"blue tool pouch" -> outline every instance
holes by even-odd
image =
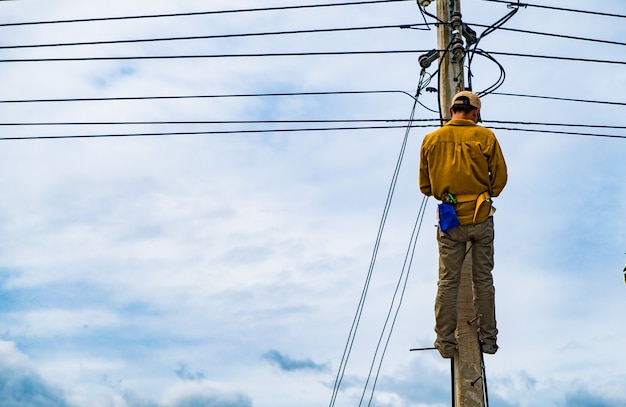
[[[445,232],[460,225],[454,207],[451,203],[442,203],[438,205],[439,219],[439,226],[441,231]]]

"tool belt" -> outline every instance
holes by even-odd
[[[475,222],[481,205],[485,202],[489,202],[491,197],[488,191],[486,191],[480,194],[468,194],[458,195],[455,197],[457,203],[471,202],[475,202],[475,210],[473,218],[473,222]]]
[[[489,192],[485,190],[485,192],[478,194],[468,194],[454,195],[446,191],[442,196],[442,200],[444,203],[455,204],[459,203],[476,202],[475,206],[475,210],[473,218],[473,222],[475,222],[481,205],[485,202],[489,202],[491,198]]]

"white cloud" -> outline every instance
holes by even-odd
[[[109,310],[87,309],[72,310],[62,309],[42,309],[10,314],[6,315],[6,321],[10,327],[11,335],[19,336],[56,338],[60,336],[79,335],[83,334],[91,329],[95,330],[117,326],[122,322],[117,315]]]
[[[173,386],[167,389],[163,398],[164,405],[168,407],[198,407],[202,406],[219,407],[251,407],[253,402],[245,395],[241,393],[217,384],[205,381],[195,382],[184,382]]]
[[[71,404],[41,377],[53,378],[73,405],[189,407],[199,403],[224,407],[314,405],[329,401],[333,372],[286,373],[271,367],[262,357],[272,348],[293,360],[337,368],[370,260],[382,209],[403,134],[401,130],[3,142],[0,157],[1,320],[5,339],[15,341],[25,354],[4,343],[9,368],[37,378],[52,399]],[[563,403],[596,398],[606,404],[625,398],[621,389],[623,357],[612,351],[624,335],[620,313],[624,308],[622,279],[626,193],[621,140],[498,131],[510,169],[510,183],[497,202],[496,284],[502,351],[488,361],[495,399],[502,405],[531,406],[533,402]],[[392,89],[414,92],[419,73],[416,54],[326,57],[0,64],[4,99]],[[0,121],[246,120],[403,118],[409,114],[412,100],[404,94],[283,98],[245,98],[1,105]],[[74,24],[3,27],[5,42],[36,43],[235,33],[422,22],[414,1],[382,5]],[[447,405],[448,367],[434,356],[408,355],[408,347],[431,345],[437,255],[433,232],[434,202],[429,203],[404,304],[385,363],[378,402],[415,407]],[[135,55],[434,48],[435,32],[393,29],[343,33],[6,51],[7,56]],[[416,184],[417,153],[424,129],[412,132],[349,371],[343,400],[357,397],[401,265],[421,197]],[[623,67],[500,57],[508,76],[502,91],[620,101],[614,90],[624,87]],[[213,1],[203,7],[192,1],[112,1],[97,5],[65,0],[34,8],[26,2],[2,2],[6,22],[259,7],[256,1]],[[623,125],[622,106],[596,106],[489,95],[484,100],[486,119]],[[529,8],[520,10],[508,26],[536,30],[540,20],[552,31],[619,39],[619,20],[577,17]],[[497,31],[482,42],[484,49],[614,58],[615,49]],[[0,127],[3,135],[148,132],[198,129],[194,126],[99,126],[82,127]],[[490,24],[509,10],[504,4],[463,5],[466,20]],[[489,86],[499,74],[492,63],[475,62],[476,88]],[[596,8],[624,12],[612,2],[602,1]],[[544,400],[527,395],[530,383]],[[420,99],[436,108],[433,93]],[[419,108],[417,118],[437,116]],[[578,0],[567,7],[589,8]],[[276,0],[262,6],[286,5]],[[212,129],[243,128],[223,125]]]
[[[19,351],[13,342],[4,341],[0,341],[0,404],[9,407],[69,407],[70,405],[66,400],[62,391],[58,388],[52,385],[40,376],[28,357]]]

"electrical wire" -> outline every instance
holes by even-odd
[[[568,57],[560,56],[541,55],[533,54],[515,53],[507,52],[489,51],[488,53],[493,55],[512,56],[530,58],[534,58],[547,59],[568,61],[581,62],[603,63],[606,64],[617,64],[622,65],[626,64],[626,61],[607,60],[587,58]]]
[[[191,55],[159,55],[137,56],[114,56],[90,57],[25,58],[5,59],[0,59],[0,63],[55,62],[103,61],[136,60],[160,60],[193,59],[232,58],[280,57],[326,56],[372,55],[426,53],[432,50],[367,50],[365,51],[332,51],[310,52],[266,53],[219,54]],[[481,52],[493,55],[512,56],[519,57],[556,60],[599,63],[625,65],[626,61],[608,60],[559,56],[517,53],[508,52],[488,51],[481,50]]]
[[[345,131],[356,130],[360,131],[369,130],[404,129],[408,127],[407,125],[389,125],[385,126],[349,126],[312,128],[289,128],[267,129],[226,130],[207,130],[187,131],[155,132],[119,133],[115,134],[111,133],[89,134],[59,135],[23,136],[10,136],[0,137],[0,141],[35,140],[70,139],[122,138],[133,137],[185,136],[196,135],[227,135],[250,134],[277,133],[325,132],[332,131]],[[438,123],[430,125],[425,124],[423,125],[411,125],[412,128],[423,127],[439,127]]]
[[[599,104],[618,105],[622,106],[626,105],[626,103],[624,102],[605,101],[584,99],[570,98],[537,95],[533,95],[513,93],[493,92],[492,91],[491,95],[508,96],[514,97],[533,98],[550,100],[574,102],[589,103]]]
[[[504,67],[490,54],[478,49],[473,51],[473,54],[482,56],[495,63],[498,67],[500,71],[500,75],[497,81],[493,84],[487,88],[481,91],[477,92],[478,96],[482,97],[494,91],[500,87],[505,81],[506,77],[506,73]],[[472,78],[471,77],[471,73],[468,68],[468,77]]]
[[[380,222],[374,247],[364,285],[354,318],[349,333],[334,384],[329,407],[334,407],[337,397],[345,372],[356,336],[358,328],[362,315],[371,280],[387,218],[390,210],[397,182],[408,142],[408,137],[411,129],[407,127],[403,140],[398,157],[388,192]],[[423,69],[417,89],[416,95],[419,95],[422,88],[425,75],[425,71]],[[414,118],[417,105],[417,98],[415,98],[411,112],[410,119]],[[370,369],[370,376],[368,376],[368,382],[372,373]],[[367,382],[364,391],[365,392],[367,388]]]
[[[322,119],[300,120],[232,120],[210,121],[206,120],[184,121],[124,121],[64,122],[0,122],[0,127],[4,126],[13,127],[38,126],[117,126],[122,125],[126,126],[133,125],[209,125],[274,124],[306,124],[351,123],[401,123],[403,127],[409,128],[414,127],[425,127],[421,125],[415,125],[416,122],[422,123],[438,121],[440,119],[417,119],[413,117],[409,119]],[[557,123],[489,120],[484,120],[485,123],[508,124],[531,126],[558,127],[597,128],[604,129],[626,129],[626,126],[612,125]]]
[[[438,63],[438,67],[436,72],[438,75],[437,99],[438,103],[438,110],[440,122],[440,125],[443,126],[445,122],[444,118],[443,107],[441,104],[441,99],[440,95],[441,91],[441,84],[442,80],[440,74],[443,62],[445,61],[446,54],[449,53],[453,43],[453,40],[451,39],[448,44],[445,50],[440,54]]]
[[[0,104],[39,103],[59,103],[84,102],[136,101],[159,100],[198,99],[225,98],[256,97],[288,97],[311,96],[350,95],[389,94],[399,93],[413,98],[414,96],[408,92],[400,90],[350,90],[348,91],[336,91],[302,92],[268,93],[230,94],[196,95],[180,95],[146,96],[110,97],[88,98],[59,98],[37,99],[10,99],[0,100]],[[514,97],[544,99],[548,100],[612,105],[625,106],[626,102],[607,101],[561,97],[499,92],[492,92],[491,95]],[[438,112],[430,109],[428,109],[436,113]]]
[[[428,196],[424,196],[420,205],[407,250],[402,269],[393,297],[385,325],[386,326],[393,311],[394,313],[393,317],[378,366],[372,387],[368,404],[368,407],[372,404],[374,394],[384,359],[397,318],[405,293],[410,272],[414,257],[417,242],[422,226],[428,200]],[[400,287],[402,287],[397,305],[394,312],[394,303]],[[377,351],[384,334],[384,328],[382,329]]]
[[[373,371],[384,334],[387,328],[387,324],[389,323],[389,319],[394,307],[398,290],[405,274],[405,267],[403,267],[402,271],[398,280],[395,291],[393,295],[390,307],[384,324],[375,350],[367,377],[359,403],[359,407],[361,406],[364,398],[367,391],[368,385],[372,375],[372,371]],[[414,116],[416,111],[417,103],[414,103],[413,108],[411,114],[411,120]],[[411,128],[407,128],[405,135],[405,145],[403,145],[403,150],[404,148]],[[401,159],[398,163],[397,171],[399,170],[401,165]],[[372,388],[372,396],[374,391]],[[392,333],[390,331],[389,335]],[[391,203],[391,199],[389,202]],[[382,357],[381,362],[382,364]],[[394,181],[395,184],[395,178]]]
[[[221,54],[174,55],[155,55],[133,56],[67,57],[33,58],[0,59],[0,63],[53,62],[104,61],[135,60],[164,60],[187,59],[238,58],[275,57],[293,57],[316,56],[334,56],[357,55],[405,54],[410,53],[423,53],[430,50],[368,50],[364,51],[332,51],[310,52],[264,53]]]
[[[540,126],[551,127],[555,126],[562,127],[570,127],[589,128],[612,129],[626,129],[626,126],[612,125],[605,125],[583,124],[555,123],[535,122],[506,121],[489,120],[485,120],[484,123],[509,124],[521,125],[532,126]]]
[[[526,132],[544,133],[560,135],[586,136],[591,137],[607,138],[626,139],[626,135],[599,134],[597,133],[574,132],[558,131],[552,130],[530,129],[515,128],[505,127],[490,127],[490,129],[497,130],[515,131]]]
[[[186,131],[156,132],[120,133],[115,134],[111,133],[91,134],[57,135],[25,136],[10,136],[0,137],[0,141],[44,140],[61,139],[84,139],[107,138],[146,137],[171,136],[208,135],[229,135],[248,134],[281,133],[317,132],[340,131],[354,131],[395,129],[418,128],[427,128],[440,127],[439,124],[413,124],[409,125],[362,126],[352,126],[297,128],[257,129],[233,130],[208,130]],[[541,133],[560,135],[585,136],[604,138],[609,138],[626,139],[626,135],[609,134],[563,131],[543,129],[529,129],[508,127],[490,126],[489,128],[493,130],[500,130]],[[624,127],[609,127],[605,128],[622,129]],[[512,122],[513,123],[523,124],[524,123]],[[584,127],[593,127],[591,126],[581,126]]]
[[[0,100],[0,104],[5,103],[45,103],[68,102],[89,102],[112,101],[131,101],[154,100],[200,99],[223,98],[258,97],[278,97],[301,96],[317,96],[340,95],[358,95],[396,93],[403,94],[413,98],[415,97],[406,91],[398,90],[358,90],[352,91],[331,91],[309,92],[264,93],[232,94],[192,95],[147,96],[111,97],[89,98],[59,98],[37,99],[12,99]]]
[[[405,29],[420,26],[429,26],[425,23],[423,24],[406,24],[356,27],[299,30],[247,33],[209,35],[193,36],[172,37],[150,38],[136,39],[77,42],[59,43],[11,45],[0,46],[0,49],[21,49],[36,48],[59,47],[82,46],[107,45],[118,44],[143,43],[196,40],[222,39],[261,36],[287,35],[300,34],[323,33],[358,31],[396,28]]]
[[[560,34],[535,31],[503,27],[498,27],[497,30],[500,31],[506,31],[527,34],[554,37],[565,39],[582,41],[615,45],[625,46],[626,42],[615,41],[598,39],[583,37]],[[473,23],[469,23],[467,24],[473,27],[491,27],[483,24]]]
[[[213,121],[205,120],[183,121],[105,121],[83,122],[0,122],[0,126],[81,126],[85,125],[94,126],[137,125],[179,125],[218,124],[292,124],[315,123],[408,123],[409,125],[415,122],[426,122],[437,121],[437,119],[313,119],[311,120],[229,120]]]
[[[239,38],[262,36],[306,34],[359,31],[400,28],[401,29],[421,29],[415,27],[425,27],[428,31],[433,24],[425,21],[424,23],[419,23],[353,27],[326,28],[303,30],[293,30],[266,32],[205,35],[170,37],[129,39],[75,42],[36,44],[4,45],[0,45],[0,49],[22,49],[39,48],[60,47],[104,45],[161,42]],[[496,27],[500,31],[507,31],[526,34],[537,35],[566,39],[625,46],[626,42],[615,41],[560,34],[502,27]],[[489,28],[493,26],[476,23],[467,23],[469,26]]]
[[[501,0],[484,0],[482,1],[510,4],[517,5],[524,8],[528,7],[532,7],[546,9],[562,11],[579,13],[602,16],[622,18],[626,18],[626,15],[611,13],[594,11],[574,9],[543,5],[534,4],[526,3],[512,3],[511,1]]]
[[[505,71],[502,65],[494,58],[490,54],[478,49],[478,46],[481,40],[488,35],[494,32],[501,27],[513,17],[519,10],[519,6],[517,6],[504,16],[489,26],[478,36],[474,44],[468,49],[467,58],[468,82],[470,90],[473,89],[472,82],[473,77],[472,70],[472,64],[474,56],[477,54],[484,56],[497,64],[500,69],[500,78],[496,83],[486,90],[478,93],[481,96],[493,91],[503,84],[505,76]]]
[[[159,18],[184,17],[237,13],[252,12],[279,11],[316,8],[376,4],[404,2],[413,0],[367,0],[369,1],[346,2],[323,4],[317,4],[271,7],[223,10],[180,13],[158,14],[130,16],[106,17],[59,20],[40,21],[11,23],[1,23],[0,27],[8,27],[32,25],[78,23],[114,21]]]
[[[389,308],[384,325],[383,325],[370,367],[367,378],[359,404],[361,406],[367,390],[381,345],[387,330],[387,337],[379,359],[370,394],[368,405],[369,407],[372,402],[376,386],[382,365],[402,302],[406,288],[414,253],[426,206],[427,201],[427,197],[423,197],[413,230],[403,265]],[[416,95],[420,95],[421,91],[427,87],[431,79],[425,80],[426,70],[422,69],[419,83]],[[415,103],[408,121],[410,125],[415,119],[417,103]],[[402,288],[399,298],[396,305],[396,299],[401,286]],[[388,330],[387,329],[392,313],[394,315]],[[406,131],[406,137],[412,128],[409,126]],[[419,102],[417,98],[415,102]]]
[[[429,13],[424,6],[422,6],[419,0],[416,0],[417,5],[421,12],[422,16],[426,15],[432,18],[437,22],[435,25],[442,24],[447,24],[446,22],[442,20],[436,15]]]
[[[426,25],[427,26],[426,30],[431,30],[430,25],[428,22],[426,17],[427,13],[425,9],[419,2],[419,0],[417,0],[418,8],[420,12],[422,19]]]

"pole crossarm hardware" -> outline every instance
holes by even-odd
[[[451,119],[448,109],[452,101],[452,97],[457,93],[464,90],[464,82],[463,65],[465,52],[463,38],[462,22],[460,8],[460,0],[437,0],[437,18],[444,24],[438,24],[438,39],[439,59],[439,99],[442,123],[443,124]]]

